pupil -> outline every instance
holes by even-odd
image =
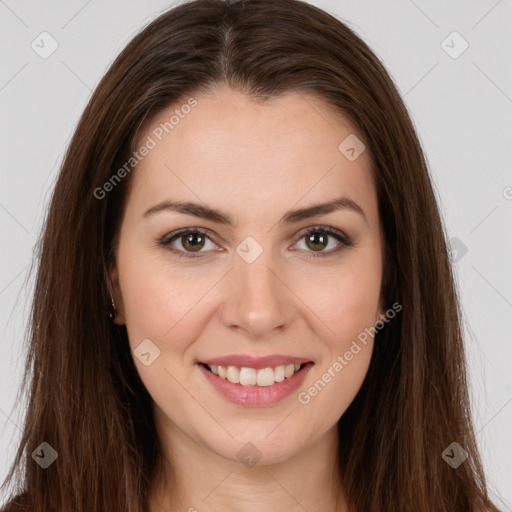
[[[308,246],[310,244],[309,243],[316,244],[318,243],[323,244],[323,247],[320,247],[320,249],[324,249],[327,244],[327,237],[325,234],[321,233],[313,233],[315,234],[311,234],[308,238]],[[319,249],[319,245],[313,245],[311,248],[315,250]]]

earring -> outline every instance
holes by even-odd
[[[114,301],[112,297],[111,298],[111,303],[109,313],[109,318],[113,323],[115,319],[118,311],[114,303]]]

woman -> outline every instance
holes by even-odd
[[[27,369],[31,390],[23,437],[8,480],[19,483],[6,510],[57,511],[285,510],[388,511],[497,511],[488,496],[470,417],[459,308],[442,224],[425,159],[404,104],[383,65],[360,38],[344,24],[319,9],[297,0],[197,0],[175,7],[157,18],[129,43],[99,84],[79,123],[64,160],[45,224],[31,323],[31,349]]]

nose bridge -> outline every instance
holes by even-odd
[[[234,268],[230,275],[229,289],[223,307],[222,320],[229,327],[239,327],[245,329],[254,337],[263,337],[284,326],[289,320],[291,301],[290,294],[283,283],[280,269],[274,257],[273,251],[268,243],[266,248],[252,237],[248,237],[237,246],[234,264]]]

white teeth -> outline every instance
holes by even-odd
[[[284,380],[285,378],[285,369],[284,365],[280,365],[280,366],[275,367],[274,372],[274,378],[275,382],[280,382]]]
[[[273,368],[268,367],[270,368],[267,368],[259,369],[257,373],[257,385],[260,386],[269,386],[273,384],[274,384],[274,372]]]
[[[237,367],[233,366],[228,366],[227,369],[227,373],[226,377],[230,382],[235,383],[239,383],[240,381],[240,371]]]
[[[207,365],[213,373],[235,384],[240,384],[244,386],[253,386],[255,385],[264,387],[269,386],[277,382],[281,382],[290,377],[301,368],[301,364],[290,364],[286,365],[279,365],[275,367],[270,367],[259,369],[244,367],[239,368],[235,366]]]
[[[256,370],[252,368],[242,367],[240,370],[240,384],[245,386],[252,385],[256,385],[257,381],[257,375]]]

